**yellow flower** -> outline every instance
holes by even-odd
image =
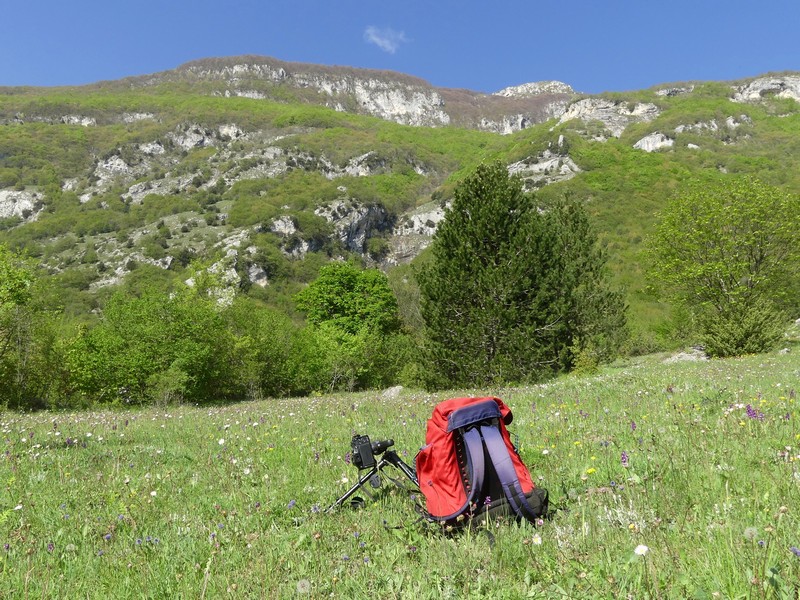
[[[588,475],[592,474],[596,472],[596,469],[592,467],[586,470],[586,474]]]

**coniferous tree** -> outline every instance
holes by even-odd
[[[624,330],[624,306],[621,295],[611,290],[607,282],[604,254],[599,250],[586,213],[577,202],[567,199],[538,207],[517,177],[510,177],[503,164],[482,165],[456,188],[452,205],[433,239],[431,263],[419,273],[421,308],[426,326],[427,349],[433,373],[432,386],[531,381],[571,368],[580,354],[590,353],[597,361],[609,357],[618,343]]]

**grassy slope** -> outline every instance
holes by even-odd
[[[0,457],[0,595],[23,597],[292,597],[307,590],[310,597],[368,598],[517,597],[711,597],[797,597],[800,560],[789,548],[800,546],[800,405],[797,396],[800,361],[796,353],[707,362],[665,362],[662,356],[616,365],[593,377],[570,376],[545,385],[505,390],[459,390],[433,396],[406,390],[394,397],[377,393],[236,404],[219,408],[178,407],[65,414],[2,414],[5,452]],[[496,524],[494,548],[480,530],[447,537],[416,524],[412,501],[393,486],[385,485],[363,511],[320,512],[353,482],[357,471],[343,461],[353,432],[395,438],[397,448],[409,463],[424,439],[425,422],[436,402],[452,395],[497,393],[513,408],[521,456],[561,510],[540,528]],[[650,549],[642,558],[632,551],[641,544]],[[620,461],[623,450],[630,457],[627,469]]]

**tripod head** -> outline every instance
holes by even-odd
[[[351,458],[353,463],[359,470],[373,468],[376,464],[376,457],[383,453],[389,448],[394,445],[394,441],[390,439],[371,442],[369,436],[355,434],[351,441]]]

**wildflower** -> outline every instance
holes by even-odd
[[[586,472],[587,475],[590,475],[596,472],[596,469],[592,467],[592,468],[587,469]]]
[[[292,509],[296,504],[296,500],[292,499],[293,500],[290,500],[287,506],[288,509]]]
[[[621,456],[621,463],[622,467],[627,468],[629,467],[629,457],[626,451],[622,451]]]
[[[537,534],[534,534],[531,541],[535,545],[541,545],[542,543],[542,539],[541,535]]]
[[[311,512],[316,514],[320,512],[320,508],[319,504],[314,504],[311,509]]]
[[[744,538],[750,541],[754,540],[758,533],[758,532],[757,528],[753,527],[746,527],[743,533]]]
[[[311,589],[311,582],[307,579],[302,579],[297,582],[296,590],[298,594],[309,594]]]
[[[490,505],[492,501],[492,500],[491,496],[487,495],[484,501],[484,505]]]
[[[748,404],[746,407],[746,411],[748,418],[763,421],[765,417],[764,413],[756,410],[752,405]]]
[[[637,426],[635,422],[635,421],[632,420],[630,424],[631,431],[633,432],[636,430]]]
[[[104,535],[103,538],[105,541],[110,541],[112,537],[111,533],[108,533]]]
[[[150,492],[150,496],[152,497],[156,497],[157,496],[157,492],[154,490]]]
[[[796,547],[797,546],[794,546],[790,547],[790,550],[795,556],[800,557],[800,548]]]
[[[47,545],[47,551],[51,553],[54,551],[54,544],[53,542],[49,542]]]
[[[535,525],[539,527],[544,525],[544,519],[541,518],[537,518],[535,522]]]
[[[224,438],[220,438],[218,441],[218,444],[222,446],[223,445],[225,444],[225,440]]]
[[[649,550],[649,547],[645,545],[641,544],[634,549],[634,552],[636,555],[643,556],[647,554]]]

